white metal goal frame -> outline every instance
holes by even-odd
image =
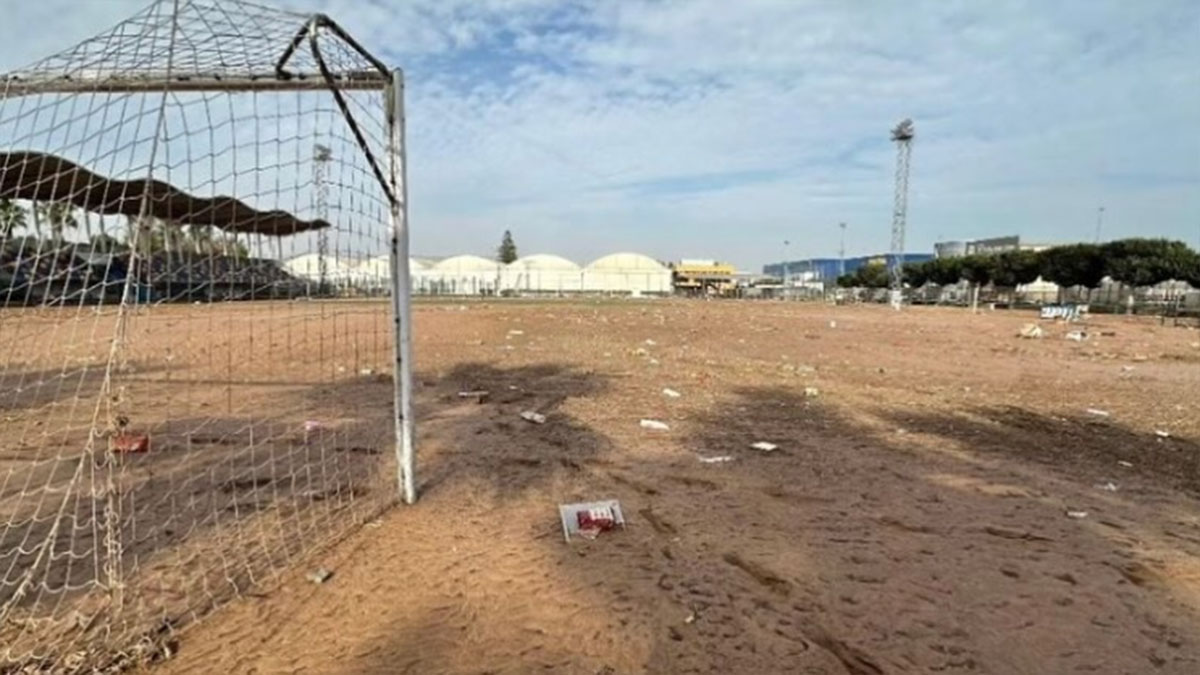
[[[199,514],[145,524],[148,507],[135,505],[130,495],[155,478],[153,466],[138,473],[125,464],[131,414],[151,401],[123,402],[138,380],[130,349],[145,333],[131,335],[133,322],[147,303],[257,297],[314,299],[283,266],[282,244],[321,229],[319,295],[326,292],[326,231],[342,232],[347,267],[363,268],[375,238],[386,254],[390,291],[391,406],[397,491],[404,503],[416,501],[404,81],[402,70],[384,65],[325,14],[300,15],[237,0],[161,0],[104,34],[0,79],[0,349],[15,346],[19,356],[0,357],[0,431],[17,433],[13,448],[0,444],[0,673],[11,667],[70,671],[125,667],[133,658],[157,658],[164,634],[229,597],[209,577],[222,576],[235,593],[259,581],[253,560],[233,560],[226,550],[170,558],[171,564],[203,567],[194,575],[165,578],[201,580],[203,588],[175,605],[147,595],[171,591],[131,582],[129,576],[152,565],[121,559],[152,535],[177,548],[201,548],[188,537],[202,526],[216,538],[259,537],[264,558],[291,532],[286,516],[316,503],[355,499],[361,478],[324,478],[323,460],[361,448],[309,442],[321,421],[306,422],[300,441],[258,419],[206,441],[193,430],[211,428],[212,418],[195,422],[185,444],[237,445],[227,464],[255,467],[241,473],[200,468],[227,481],[204,484],[213,490],[246,490],[255,500],[238,497],[200,508],[191,477],[170,484],[151,504]],[[312,138],[321,149],[321,202],[331,198],[338,216],[302,219],[305,161],[283,157]],[[239,369],[252,370],[256,346],[234,364],[235,337],[226,333],[227,354],[203,347],[209,362],[225,355],[231,381]],[[62,230],[80,211],[85,222],[100,222],[100,235],[71,244]],[[42,372],[27,372],[35,348],[63,362]],[[118,241],[103,228],[121,217],[128,221],[124,240],[106,251],[98,243]],[[48,410],[68,400],[74,416],[54,413],[35,420],[30,409]],[[300,339],[287,326],[286,348],[312,344],[307,323]],[[356,366],[362,336],[331,330],[353,348]],[[89,335],[93,353],[77,357],[72,340]],[[285,310],[276,316],[297,324],[312,318]],[[33,427],[62,424],[61,439]],[[53,327],[34,345],[36,321]],[[289,465],[289,454],[302,452],[313,461]],[[175,360],[175,343],[165,343],[163,361]],[[252,120],[257,129],[251,139],[238,138]],[[181,138],[197,149],[172,151]],[[34,306],[72,311],[49,316]],[[330,163],[330,138],[341,155]],[[257,400],[245,399],[240,411],[251,410]],[[340,355],[319,364],[329,371]]]

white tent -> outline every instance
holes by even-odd
[[[283,264],[283,268],[290,274],[303,280],[318,284],[321,277],[321,256],[316,253],[307,253],[288,260]],[[338,287],[343,287],[351,283],[353,277],[352,268],[336,258],[325,256],[325,279],[328,284]]]
[[[536,254],[523,257],[511,263],[504,268],[502,279],[503,289],[523,293],[554,293],[577,292],[582,290],[582,269],[575,263],[560,256],[549,254]]]
[[[390,292],[391,284],[391,263],[390,256],[382,255],[367,259],[352,269],[351,274],[357,287],[370,292]],[[427,282],[426,277],[430,266],[424,261],[409,257],[411,287],[415,293],[422,293]]]
[[[423,276],[427,281],[427,292],[437,294],[468,295],[495,293],[500,289],[502,266],[496,261],[469,254],[454,256],[438,262],[430,269],[423,272]]]
[[[592,292],[642,294],[668,294],[673,290],[671,270],[648,256],[636,253],[623,252],[607,255],[592,262],[583,271],[584,290]]]

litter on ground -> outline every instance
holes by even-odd
[[[1066,512],[1066,516],[1073,519],[1083,519],[1088,516],[1088,512],[1079,510],[1069,510]]]
[[[1165,439],[1171,436],[1169,432],[1162,430],[1156,430],[1155,433],[1156,437]]]
[[[669,388],[665,388],[662,390],[662,394],[670,398],[677,398],[681,397],[680,392]]]
[[[1084,411],[1090,415],[1098,417],[1110,417],[1110,412],[1101,409],[1089,408]]]
[[[1118,491],[1118,486],[1114,483],[1108,482],[1097,486],[1098,489],[1109,492],[1114,492]]]
[[[1124,460],[1120,460],[1117,462],[1119,466],[1121,466],[1125,468],[1132,468],[1133,464],[1130,462]]]
[[[319,585],[325,583],[333,576],[332,572],[324,568],[319,568],[307,574],[307,578],[314,583]]]
[[[525,411],[519,414],[523,420],[536,424],[544,424],[546,421],[546,416],[542,414],[532,411]]]
[[[1035,339],[1043,337],[1044,331],[1039,325],[1030,323],[1023,326],[1018,335],[1019,337],[1027,339]]]
[[[150,441],[149,436],[142,434],[131,434],[123,433],[116,436],[112,439],[112,451],[119,454],[142,453],[150,452]]]
[[[615,500],[599,501],[559,505],[560,519],[565,540],[569,543],[572,535],[579,535],[589,539],[594,539],[601,533],[612,529],[617,526],[624,528],[625,523],[619,502]]]
[[[762,441],[756,442],[751,445],[751,448],[766,452],[770,452],[774,451],[778,449],[777,445],[769,442]]]
[[[701,463],[711,464],[728,462],[733,461],[733,457],[728,455],[716,456],[699,456],[698,454],[697,458]]]
[[[818,388],[814,387],[805,387],[804,394],[806,398],[815,398],[819,396],[820,392]]]
[[[1069,331],[1065,336],[1067,340],[1079,342],[1086,340],[1088,336],[1086,332],[1080,331]]]
[[[669,430],[669,426],[665,423],[657,420],[649,419],[642,419],[640,422],[640,426],[645,429],[665,431]]]

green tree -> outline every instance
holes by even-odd
[[[195,250],[199,254],[209,254],[213,252],[213,227],[210,225],[203,225],[193,224],[188,227],[188,236]]]
[[[6,240],[12,236],[16,229],[25,227],[26,223],[26,210],[21,206],[9,199],[2,199],[0,202],[0,239]]]
[[[508,264],[517,260],[518,256],[517,249],[510,231],[506,229],[503,234],[502,241],[498,249],[497,258],[501,263]]]
[[[936,260],[931,260],[908,264],[904,266],[904,276],[906,281],[914,288],[920,288],[932,282],[932,276]]]
[[[1105,257],[1100,246],[1093,244],[1077,244],[1065,246],[1054,247],[1041,252],[1038,256],[1040,263],[1040,273],[1043,279],[1053,282],[1064,288],[1079,286],[1094,288],[1099,286],[1106,273]]]
[[[1182,242],[1156,239],[1134,238],[1109,242],[1101,247],[1106,275],[1117,281],[1134,286],[1150,286],[1169,280],[1186,280],[1198,263],[1198,254]]]
[[[997,286],[1007,288],[1013,288],[1036,281],[1041,271],[1041,264],[1039,255],[1033,251],[1013,250],[999,253],[991,256],[990,281]]]
[[[954,285],[959,283],[963,278],[963,259],[960,257],[945,257],[933,260],[930,271],[930,281],[941,286]]]
[[[838,286],[845,287],[886,288],[889,284],[889,276],[886,264],[879,262],[873,262],[861,266],[852,273],[843,276],[838,279]]]
[[[48,225],[52,240],[56,243],[61,243],[66,230],[78,228],[79,224],[76,218],[74,205],[63,202],[47,202],[36,204],[35,209],[40,219]]]

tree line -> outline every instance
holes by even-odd
[[[174,254],[188,252],[206,255],[225,255],[237,257],[249,257],[247,246],[232,237],[223,237],[210,225],[180,225],[152,218],[145,219],[127,218],[124,230],[119,237],[103,230],[94,233],[89,213],[84,212],[82,223],[74,206],[60,202],[33,203],[29,209],[10,199],[0,199],[0,246],[18,242],[17,234],[20,230],[40,243],[48,233],[48,240],[55,245],[62,245],[68,232],[83,230],[88,242],[95,251],[110,253],[129,252],[135,240],[138,252],[143,255],[162,253]]]
[[[1077,244],[1053,247],[1039,251],[1016,250],[956,257],[937,258],[919,263],[906,264],[902,271],[907,285],[918,288],[927,284],[950,285],[965,281],[975,285],[1011,288],[1041,279],[1066,287],[1098,288],[1105,278],[1133,286],[1150,286],[1169,280],[1184,281],[1200,289],[1200,254],[1182,242],[1164,239],[1132,238],[1100,244]],[[885,288],[889,282],[886,264],[876,263],[863,266],[837,280],[839,287]]]

